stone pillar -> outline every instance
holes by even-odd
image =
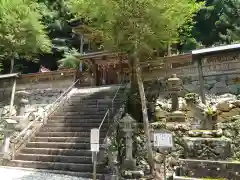
[[[170,91],[172,102],[172,111],[177,111],[179,108],[178,96],[181,89],[181,80],[175,75],[177,74],[173,74],[168,80],[168,90]]]
[[[136,161],[133,157],[132,153],[133,148],[132,146],[133,142],[132,137],[133,128],[133,124],[135,121],[131,116],[127,114],[120,122],[123,128],[124,133],[125,131],[126,145],[126,151],[125,158],[123,164],[123,168],[127,170],[135,170],[136,166]]]
[[[197,60],[198,72],[200,87],[200,93],[201,99],[203,104],[206,104],[206,99],[204,89],[204,79],[202,65],[202,59],[200,58]]]
[[[15,94],[16,88],[16,78],[14,78],[13,83],[12,91],[11,95],[10,106],[10,111],[9,109],[10,113],[9,113],[11,117],[12,115],[12,111],[14,103]]]

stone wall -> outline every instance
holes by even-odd
[[[40,107],[44,107],[52,103],[69,87],[73,84],[73,80],[71,79],[66,79],[64,80],[44,81],[32,84],[28,83],[17,83],[16,90],[15,102],[14,103],[16,106],[17,102],[17,95],[19,92],[23,92],[28,94],[28,102],[26,106],[29,109],[37,109]],[[10,102],[12,87],[8,85],[4,88],[0,88],[0,100],[1,104],[0,105],[1,109],[7,109],[10,103]],[[4,114],[1,110],[1,115]],[[5,110],[4,112],[7,113],[7,111]]]
[[[202,67],[204,78],[204,84],[206,93],[211,94],[222,94],[226,93],[239,94],[240,92],[240,53],[231,53],[233,54],[220,55],[212,57],[208,57],[202,60]],[[143,73],[143,77],[144,81],[150,81],[154,79],[159,79],[163,82],[173,74],[175,74],[183,80],[184,88],[188,91],[198,93],[200,85],[198,80],[199,78],[198,70],[198,66],[196,62],[181,63],[179,60],[178,66],[171,64],[167,64],[159,69],[155,69],[150,71],[145,70]]]
[[[224,73],[221,75],[212,76],[206,77],[204,79],[204,84],[205,92],[208,94],[222,94],[229,93],[237,95],[240,93],[240,73],[238,74],[224,75]],[[197,77],[183,77],[183,87],[188,91],[192,92],[199,93],[200,85]]]

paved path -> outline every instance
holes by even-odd
[[[89,180],[91,179],[81,178],[71,176],[56,174],[51,173],[47,172],[41,172],[32,170],[28,170],[11,168],[0,167],[0,179],[3,180]]]

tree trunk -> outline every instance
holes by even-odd
[[[10,73],[13,73],[14,67],[14,58],[11,58],[10,71]]]
[[[169,41],[168,44],[168,56],[171,56],[171,45]]]
[[[136,67],[136,73],[138,86],[141,100],[142,108],[142,114],[143,118],[144,130],[146,138],[146,143],[148,154],[148,162],[150,166],[151,170],[151,172],[154,172],[155,169],[154,164],[153,152],[151,142],[150,135],[149,122],[148,118],[147,107],[146,103],[147,103],[145,94],[144,89],[144,87],[141,75],[141,69],[139,64],[139,60],[137,55],[135,52],[134,59]]]

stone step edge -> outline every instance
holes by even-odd
[[[195,163],[193,162],[198,163],[213,163],[217,164],[215,163],[222,164],[240,164],[240,161],[232,161],[222,160],[224,161],[218,160],[206,160],[192,159],[179,159],[179,162],[191,162]]]
[[[41,150],[44,149],[45,150],[49,150],[47,151],[52,150],[66,151],[70,150],[68,151],[74,151],[85,152],[88,151],[86,152],[91,152],[90,148],[89,150],[85,149],[76,149],[78,150],[74,149],[70,149],[66,148],[62,149],[58,148],[38,148],[30,147],[26,147],[22,149],[33,150],[39,150],[37,149]]]
[[[71,166],[78,165],[89,166],[93,166],[93,164],[76,163],[71,163],[61,162],[57,162],[47,161],[43,162],[39,161],[34,161],[20,160],[12,160],[8,162],[12,163],[16,162],[17,163],[28,163],[35,164],[33,163],[38,164],[48,164],[48,163],[52,164],[71,165]]]
[[[32,141],[27,143],[28,144],[57,144],[72,145],[72,144],[76,145],[74,144],[79,145],[84,145],[82,144],[88,145],[91,143],[89,142],[90,143],[86,142],[81,143],[69,142],[38,142]]]
[[[48,139],[82,139],[87,140],[85,139],[89,140],[90,143],[90,136],[89,138],[87,137],[43,137],[37,136],[32,138],[35,139],[41,138]],[[106,138],[99,138],[100,140],[104,140]],[[38,142],[36,141],[29,141],[32,142]],[[46,142],[44,141],[39,141],[42,142]]]
[[[41,154],[33,154],[23,153],[19,153],[15,156],[17,157],[18,156],[29,156],[44,157],[55,157],[70,158],[82,158],[91,159],[93,158],[88,156],[84,156],[78,155],[80,156],[74,156],[60,155],[55,155]],[[51,161],[50,161],[48,162],[53,162]]]
[[[15,167],[7,166],[3,166],[4,168],[9,169],[20,170],[24,171],[39,172],[46,173],[57,174],[61,174],[70,176],[79,177],[86,177],[86,175],[87,175],[91,176],[92,174],[93,173],[85,172],[79,172],[67,171],[55,170],[39,169],[29,168]],[[101,176],[103,174],[97,174],[97,176]]]
[[[200,140],[207,141],[205,140],[210,141],[228,141],[232,142],[232,140],[228,138],[218,137],[213,138],[215,137],[194,137],[186,136],[182,138],[185,140],[192,140],[192,141],[196,140]]]
[[[204,180],[204,178],[197,178],[182,176],[177,176],[174,172],[173,174],[173,180]],[[211,180],[215,180],[213,179],[211,178]],[[218,177],[218,179],[219,179],[219,178]],[[216,178],[216,180],[217,180],[217,179]]]

